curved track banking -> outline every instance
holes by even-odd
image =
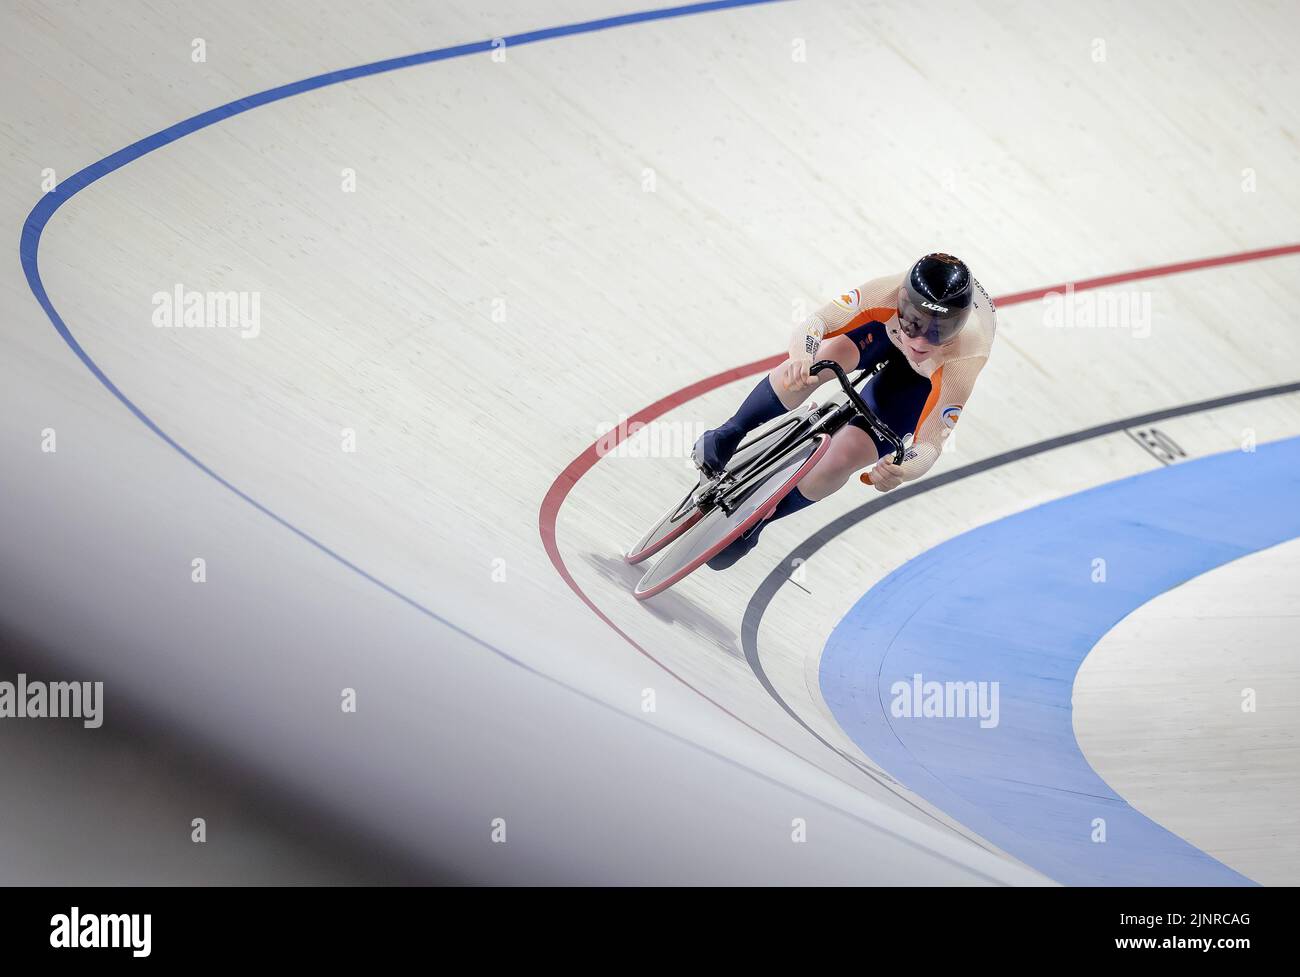
[[[1249,885],[1254,881],[1141,812],[1092,768],[1074,734],[1073,691],[1079,668],[1108,631],[1148,602],[1212,570],[1300,537],[1300,514],[1290,502],[1300,490],[1300,438],[1292,437],[1180,461],[1085,489],[977,526],[917,555],[874,584],[839,621],[819,657],[819,686],[841,729],[913,790],[981,835],[1057,880],[1070,885]],[[936,710],[959,721],[912,721],[935,713],[930,701],[922,714],[914,707],[925,689],[980,688],[979,723],[962,721],[972,710]],[[1095,555],[1103,552],[1115,572],[1098,580]],[[1093,834],[1103,824],[1105,845]]]
[[[732,382],[770,370],[785,357],[778,354],[713,375],[670,394],[627,417],[627,422],[584,449],[557,477],[544,497],[539,513],[539,530],[545,549],[559,575],[589,609],[637,651],[654,661],[671,676],[692,688],[685,680],[616,625],[578,585],[558,549],[557,518],[567,496],[602,457],[601,445],[612,450],[634,430],[707,393]],[[1300,381],[1253,390],[1121,419],[1032,444],[904,486],[861,505],[812,536],[788,555],[806,558],[853,525],[884,508],[967,477],[1061,447],[1124,430],[1132,426],[1272,396],[1300,391]],[[770,696],[818,741],[841,756],[845,754],[810,728],[777,692],[765,674],[757,653],[757,627],[776,592],[788,578],[780,567],[788,565],[788,558],[769,574],[747,606],[742,625],[742,642],[749,665]],[[1125,282],[1300,253],[1300,243],[1151,267],[1068,283],[1076,292]],[[1067,287],[1066,282],[993,299],[999,308],[1030,302]]]
[[[186,136],[253,109],[303,93],[389,71],[488,52],[501,43],[512,46],[701,13],[771,3],[776,0],[715,0],[708,2],[609,17],[397,57],[322,74],[250,95],[191,117],[133,143],[73,174],[37,202],[23,223],[19,257],[32,294],[65,344],[102,386],[138,420],[179,455],[231,493],[332,560],[432,620],[453,630],[501,659],[604,708],[648,726],[774,784],[779,782],[747,765],[614,706],[532,666],[372,574],[222,476],[179,443],[122,391],[80,344],[48,296],[38,265],[42,235],[56,212],[74,196],[120,168]],[[787,753],[798,755],[696,687],[618,627],[577,584],[561,556],[557,540],[557,519],[567,495],[601,458],[594,442],[557,476],[542,500],[537,521],[542,544],[556,571],[583,604],[632,647],[712,705]],[[1117,430],[1134,423],[1300,389],[1300,384],[1288,384],[1122,421],[1033,445],[933,478],[854,510],[855,522],[883,507],[970,474],[1078,440]],[[1300,245],[1287,245],[1232,255],[1182,262],[1071,283],[1075,291],[1199,269],[1300,253]],[[629,418],[630,423],[650,421],[722,385],[768,370],[782,357],[772,356],[719,373],[666,396]],[[771,686],[758,660],[756,637],[763,610],[784,578],[778,572],[767,579],[746,608],[742,632],[745,654],[760,683],[795,721],[809,728]],[[865,774],[890,789],[891,779],[870,765],[833,746],[814,733],[821,742]],[[1003,307],[1030,301],[1066,286],[1058,285],[1005,296],[997,300]],[[786,784],[778,784],[859,821],[863,819]],[[833,537],[828,528],[812,537],[819,547]],[[844,519],[831,525],[846,528]]]
[[[780,781],[747,764],[619,708],[525,662],[374,575],[241,489],[180,444],[119,388],[78,341],[54,305],[46,289],[39,269],[39,248],[44,231],[57,211],[77,194],[113,172],[184,137],[258,107],[329,86],[392,71],[491,51],[503,44],[510,47],[671,18],[778,2],[782,0],[709,0],[705,2],[607,17],[428,51],[320,74],[297,82],[271,88],[200,113],[135,142],[79,170],[41,197],[24,221],[18,253],[28,286],[59,336],[97,381],[153,434],[215,482],[319,552],[430,619],[454,631],[504,661],[615,714],[634,721],[681,743],[878,831],[912,848],[926,848],[916,841],[844,809],[837,804]],[[563,568],[561,574],[584,602],[634,647],[716,707],[786,753],[795,753],[686,682],[620,631],[582,593]],[[768,359],[727,371],[685,389],[703,393],[717,385],[769,367]],[[1000,880],[928,848],[929,853],[992,884]],[[873,779],[879,777],[860,761],[851,761]],[[555,495],[555,484],[545,498]],[[909,801],[921,814],[930,815]]]
[[[800,726],[822,746],[853,765],[927,817],[934,817],[891,786],[897,783],[888,772],[867,763],[826,740],[781,695],[767,675],[759,656],[757,636],[764,613],[789,576],[784,570],[796,558],[804,560],[851,527],[883,509],[960,480],[1052,450],[1118,432],[1135,426],[1268,397],[1300,392],[1300,381],[1233,394],[1129,417],[1037,442],[905,486],[860,505],[806,539],[779,561],[747,603],[741,626],[741,645],[749,667],[768,695]],[[782,353],[716,374],[672,393],[629,416],[627,422],[584,450],[558,476],[544,498],[539,513],[539,533],[556,571],[581,601],[631,647],[725,713],[771,741],[776,742],[693,685],[619,627],[578,585],[558,549],[557,518],[567,496],[602,457],[601,446],[610,451],[629,436],[630,432],[711,391],[734,381],[769,370],[783,359]],[[1155,266],[1014,293],[994,300],[1000,308],[1032,301],[1069,287],[1076,292],[1127,282],[1278,257],[1300,254],[1300,243]]]
[[[138,141],[78,171],[43,196],[28,215],[21,232],[20,261],[32,293],[61,338],[98,381],[144,425],[180,455],[232,493],[333,560],[420,612],[505,660],[590,699],[585,693],[537,670],[363,569],[226,479],[176,441],[117,386],[79,343],[48,296],[39,269],[39,249],[43,233],[55,213],[77,194],[109,174],[181,138],[255,108],[313,90],[372,75],[493,50],[495,41],[490,39],[371,63],[324,74],[260,92],[201,113]],[[666,18],[771,2],[777,0],[714,0],[704,3],[635,13],[512,35],[502,39],[508,47]]]
[[[745,657],[755,675],[771,697],[802,726],[821,741],[825,742],[781,696],[765,673],[758,650],[757,636],[764,614],[788,577],[781,569],[796,558],[806,559],[855,525],[888,507],[961,480],[1056,449],[1112,434],[1133,427],[1264,398],[1300,392],[1300,381],[1240,393],[1122,419],[1102,425],[1024,446],[898,489],[855,508],[808,537],[788,553],[757,589],[746,607],[741,633]],[[827,742],[829,748],[840,751]]]

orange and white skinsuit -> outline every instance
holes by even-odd
[[[885,370],[863,389],[864,398],[897,434],[913,433],[913,441],[900,465],[882,459],[862,480],[882,491],[923,475],[936,461],[971,394],[978,375],[990,355],[996,324],[995,307],[982,286],[972,278],[975,292],[970,317],[956,338],[938,347],[905,336],[898,326],[897,303],[905,275],[898,274],[874,279],[844,293],[812,314],[796,328],[789,349],[789,359],[771,372],[772,386],[785,407],[792,409],[805,399],[812,387],[834,379],[828,371],[809,380],[806,369],[817,359],[833,359],[846,370],[873,365],[883,359],[890,361]],[[869,434],[865,426],[856,424],[838,431],[829,450],[815,468],[800,483],[800,491],[810,500],[822,498],[839,488],[853,472],[877,462],[888,448]]]

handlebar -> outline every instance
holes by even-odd
[[[810,369],[810,374],[814,376],[826,370],[833,371],[854,410],[861,415],[873,432],[895,449],[892,460],[895,465],[902,462],[906,447],[903,440],[888,427],[863,400],[841,366],[833,360],[822,360],[815,363]],[[882,360],[858,378],[857,382],[876,376],[886,367],[887,361]]]

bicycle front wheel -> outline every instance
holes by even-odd
[[[634,589],[634,596],[642,601],[666,590],[706,563],[742,534],[771,513],[777,505],[816,464],[829,448],[830,435],[818,434],[813,438],[796,445],[769,465],[766,472],[757,476],[762,481],[728,514],[720,507],[711,509],[670,546],[646,573]]]
[[[628,564],[637,564],[660,552],[698,522],[703,512],[695,505],[694,494],[702,483],[698,482],[675,506],[670,509],[634,544],[628,548],[624,558]],[[816,408],[816,404],[807,404],[759,429],[741,442],[728,467],[735,470],[768,449],[808,417]]]

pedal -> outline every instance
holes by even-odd
[[[704,510],[715,502],[720,479],[716,476],[709,476],[702,473],[700,480],[692,494],[693,499],[697,508]]]
[[[695,442],[692,449],[691,456],[692,462],[705,479],[714,480],[723,473],[715,470],[707,464],[703,456],[701,446],[702,437]]]

